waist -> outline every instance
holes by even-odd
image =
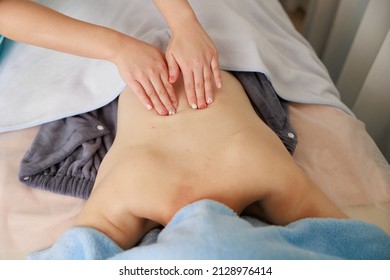
[[[201,110],[195,110],[190,107],[187,102],[182,81],[179,81],[175,86],[175,91],[179,99],[179,106],[175,115],[164,117],[157,115],[157,113],[146,110],[136,98],[134,94],[127,89],[121,95],[119,104],[118,119],[118,129],[117,134],[119,139],[126,139],[127,145],[146,145],[155,143],[178,146],[185,145],[187,148],[191,143],[204,145],[208,144],[219,143],[226,141],[235,134],[258,129],[260,121],[253,109],[247,96],[240,83],[230,73],[222,72],[224,85],[221,90],[214,90],[215,96],[215,102],[205,109]]]

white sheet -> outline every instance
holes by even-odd
[[[277,0],[260,1],[252,0],[239,1],[235,0],[195,0],[190,1],[201,22],[215,42],[219,51],[221,67],[227,70],[257,71],[266,73],[272,81],[277,93],[288,100],[308,103],[327,104],[338,107],[349,113],[349,109],[339,100],[338,92],[330,79],[326,70],[308,44],[294,28]],[[22,44],[6,41],[0,64],[0,132],[14,130],[29,127],[60,118],[92,110],[108,103],[120,93],[124,85],[114,65],[107,62],[77,57]],[[83,1],[71,0],[65,1],[53,0],[51,1],[39,1],[75,18],[110,27],[151,43],[164,50],[170,37],[170,33],[163,19],[151,1],[137,0],[87,0]]]

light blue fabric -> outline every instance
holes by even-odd
[[[267,75],[279,96],[287,101],[306,103],[323,104],[339,108],[352,115],[352,111],[340,100],[340,96],[325,67],[309,44],[294,27],[278,1],[274,0],[261,1],[255,0],[238,1],[234,0],[189,0],[199,20],[216,45],[221,68],[225,70],[236,71],[261,72]],[[17,42],[7,43],[0,66],[0,132],[10,131],[29,127],[94,110],[107,104],[116,98],[123,89],[125,85],[115,65],[107,61],[75,56]],[[39,2],[69,16],[85,21],[111,28],[152,44],[165,52],[172,34],[165,21],[152,1],[136,0],[83,0],[40,0]]]
[[[178,212],[167,226],[160,232],[155,230],[148,234],[138,246],[125,251],[118,247],[112,240],[102,233],[93,229],[79,227],[68,230],[50,249],[29,255],[29,259],[132,259],[136,260],[147,259],[390,259],[390,237],[382,230],[376,226],[362,222],[350,220],[326,219],[313,218],[301,220],[286,226],[271,226],[251,218],[240,218],[227,206],[211,200],[201,200],[185,207]]]
[[[0,56],[3,48],[3,43],[2,45],[4,38],[4,36],[0,35]]]

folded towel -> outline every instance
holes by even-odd
[[[283,98],[290,101],[307,103],[326,104],[340,108],[348,113],[353,114],[340,100],[338,91],[332,82],[325,68],[309,45],[294,28],[277,0],[260,1],[254,0],[239,1],[235,0],[196,0],[190,1],[200,21],[215,43],[219,52],[221,67],[226,70],[260,72],[265,73],[271,81],[277,93]],[[73,56],[6,40],[0,65],[0,132],[24,128],[97,109],[115,99],[125,86],[115,66],[107,62]],[[170,38],[170,31],[161,15],[151,1],[137,0],[91,0],[79,1],[41,0],[40,2],[70,16],[89,22],[110,27],[150,43],[165,50]]]
[[[0,35],[0,54],[1,56],[2,46],[4,45],[2,45],[4,38],[4,36]]]
[[[167,259],[390,259],[390,237],[379,227],[362,222],[349,220],[309,218],[298,221],[285,226],[271,226],[252,218],[241,218],[225,205],[211,200],[201,200],[186,206],[178,212],[163,230],[157,236],[157,230],[152,231],[143,240],[140,245],[129,250],[122,250],[108,237],[95,229],[79,227],[70,229],[50,248],[44,251],[31,254],[28,259]]]

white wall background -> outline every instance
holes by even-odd
[[[300,7],[306,10],[306,17],[301,32],[311,44],[328,69],[331,76],[340,92],[342,101],[353,110],[357,117],[366,124],[367,130],[390,163],[390,0],[281,0],[289,10]]]

